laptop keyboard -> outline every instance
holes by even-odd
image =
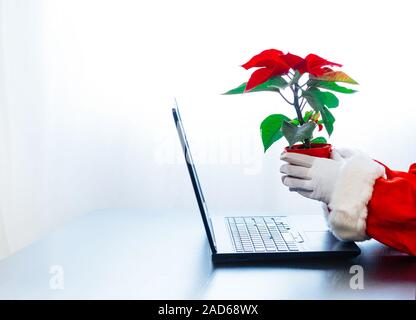
[[[277,252],[300,251],[296,243],[304,241],[299,234],[293,235],[290,227],[286,222],[283,217],[226,217],[230,229],[234,245],[237,252]]]

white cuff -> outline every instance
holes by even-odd
[[[324,213],[329,227],[335,236],[342,240],[360,241],[369,239],[366,232],[367,204],[371,198],[375,181],[386,174],[384,167],[373,160],[363,153],[359,152],[349,158],[345,159],[345,163],[337,180],[332,196],[331,201],[328,206],[324,205]]]

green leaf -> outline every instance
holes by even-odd
[[[287,87],[288,86],[288,82],[282,77],[280,76],[276,76],[278,77],[273,77],[271,78],[267,81],[253,88],[249,91],[246,92],[272,91],[276,92]],[[243,83],[237,87],[228,91],[223,95],[241,94],[245,92],[245,87],[246,89],[247,82]]]
[[[335,121],[335,119],[331,112],[329,110],[325,105],[323,101],[321,93],[323,93],[316,88],[309,88],[309,89],[305,91],[304,90],[302,94],[306,99],[309,104],[316,112],[320,112],[322,119],[324,125],[329,136],[332,134],[333,130],[333,125]]]
[[[327,140],[323,137],[318,137],[313,139],[312,138],[311,143],[319,144],[317,143],[322,144],[328,143],[327,142]]]
[[[287,87],[288,83],[284,78],[280,76],[276,76],[271,78],[265,82],[253,88],[249,91],[247,92],[267,91],[279,91],[279,89],[283,89]]]
[[[308,79],[308,86],[313,86],[318,87],[329,90],[341,93],[349,94],[357,92],[357,90],[355,90],[341,86],[339,86],[336,82],[322,81],[310,79],[309,81]]]
[[[292,79],[289,83],[289,85],[291,85],[295,83],[299,83],[298,82],[301,77],[302,76],[298,70],[296,70],[294,75]]]
[[[222,94],[225,95],[240,94],[244,92],[245,88],[246,88],[247,82],[245,82],[243,83],[237,87],[228,91]]]
[[[301,126],[296,126],[292,124],[288,121],[284,121],[282,125],[282,131],[284,136],[287,140],[289,144],[289,146],[291,146],[297,142],[302,141],[311,137],[316,125],[314,122],[308,122],[304,124]]]
[[[308,122],[312,115],[313,115],[314,111],[307,111],[303,117],[303,121],[306,122]],[[295,118],[290,121],[290,122],[295,125],[300,125],[299,119],[297,118]]]
[[[313,115],[314,111],[310,111],[312,110],[308,111],[307,111],[303,117],[303,121],[306,122],[308,122],[312,115]],[[291,123],[297,126],[301,124],[300,123],[298,119],[299,118],[295,118],[290,121],[290,123]]]
[[[322,80],[320,81],[337,82],[341,82],[353,84],[358,84],[358,83],[344,72],[342,71],[330,71],[332,72],[327,72],[322,75],[323,76],[316,77],[312,76],[311,79]]]
[[[323,123],[329,136],[331,136],[331,135],[333,131],[333,125],[335,121],[335,119],[331,112],[325,107],[323,107],[323,111],[321,112],[322,120],[323,118]]]
[[[304,116],[303,118],[304,122],[310,121],[309,120],[313,114],[315,112],[311,111],[307,111]]]
[[[310,87],[310,88],[302,93],[309,91],[312,92],[312,90],[315,94],[317,99],[324,105],[329,108],[334,108],[338,107],[339,103],[338,99],[333,93],[325,91],[321,91],[317,88],[313,87]]]
[[[284,115],[280,114],[274,114],[265,118],[262,122],[260,126],[262,140],[264,148],[264,152],[275,142],[280,139],[283,135],[281,129],[283,121],[290,121],[290,119]]]
[[[338,107],[339,103],[339,101],[337,97],[334,94],[330,92],[325,92],[319,91],[319,93],[321,100],[325,106],[326,106],[329,108],[334,108]]]

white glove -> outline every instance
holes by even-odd
[[[289,187],[289,191],[295,191],[305,197],[323,202],[327,204],[331,202],[333,192],[335,188],[335,185],[345,163],[345,159],[350,157],[355,154],[355,150],[345,149],[343,150],[332,150],[331,159],[319,158],[301,154],[285,152],[281,155],[281,160],[288,162],[288,164],[283,164],[280,168],[280,172],[283,173],[282,180],[283,184]]]
[[[366,231],[367,205],[372,196],[375,181],[385,175],[385,168],[373,160],[364,153],[353,149],[338,149],[332,151],[331,159],[318,158],[294,153],[283,153],[281,159],[289,163],[281,166],[280,171],[285,174],[282,178],[283,183],[292,191],[296,191],[306,197],[324,202],[324,214],[330,229],[336,237],[342,240],[362,241],[368,238]]]

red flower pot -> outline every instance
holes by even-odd
[[[285,149],[286,152],[298,153],[321,158],[330,158],[331,153],[332,149],[332,145],[330,144],[317,143],[317,144],[312,143],[310,149],[305,149],[303,145],[301,144],[293,145],[291,148],[287,147]]]

